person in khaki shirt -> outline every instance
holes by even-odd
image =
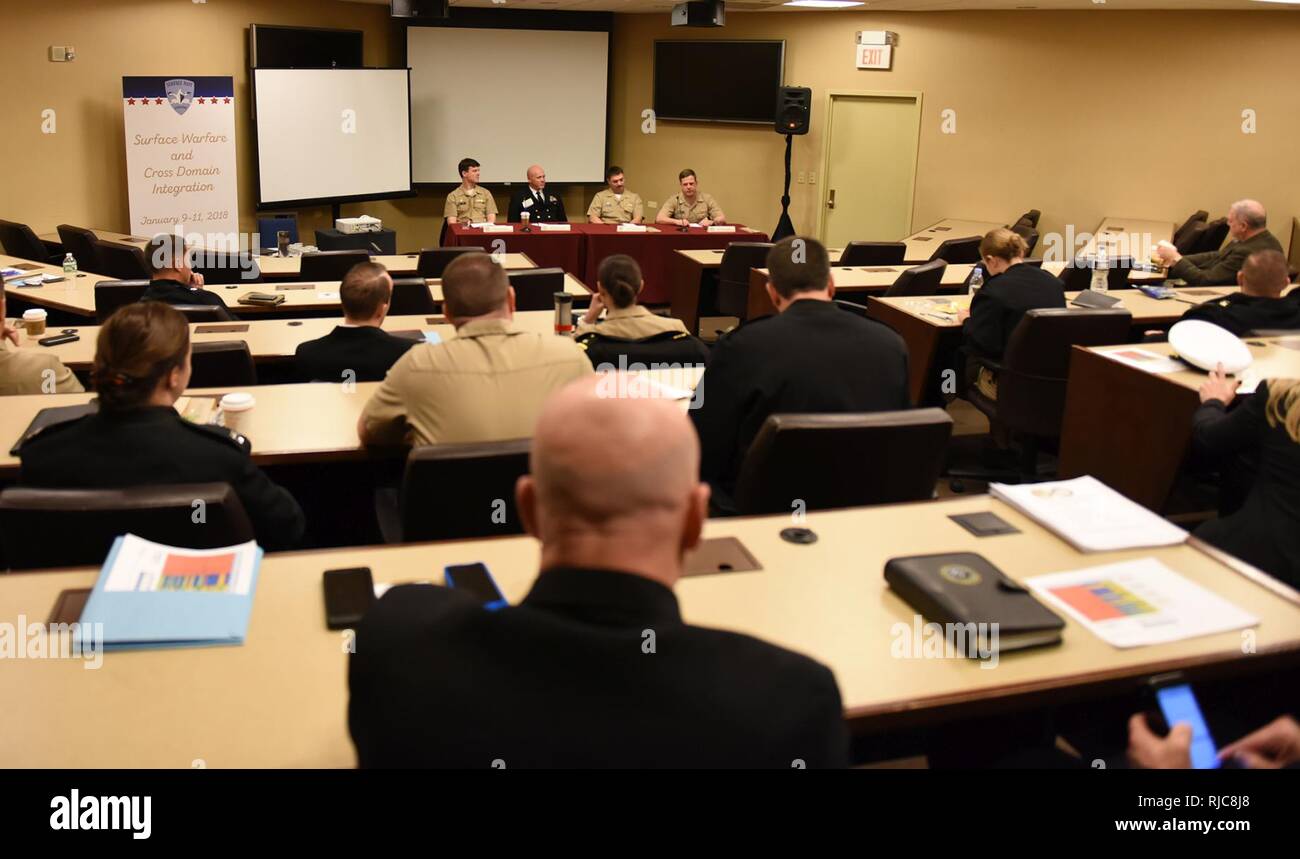
[[[462,179],[462,184],[448,194],[444,209],[444,217],[449,224],[496,222],[497,208],[492,194],[487,190],[479,186],[480,163],[471,158],[466,158],[459,162],[458,169]]]
[[[505,271],[486,254],[462,254],[446,267],[442,281],[444,313],[458,334],[444,343],[416,345],[395,363],[364,408],[358,423],[358,435],[364,444],[421,444],[487,442],[529,437],[547,395],[574,379],[594,371],[583,350],[568,338],[519,330],[512,325],[515,302]]]
[[[620,224],[626,223],[641,224],[644,219],[642,199],[638,194],[625,191],[625,178],[623,168],[611,165],[607,170],[607,188],[596,194],[587,213],[589,223]]]
[[[666,331],[688,333],[684,324],[678,319],[660,316],[637,304],[636,299],[643,286],[642,273],[636,261],[630,256],[619,254],[604,258],[598,269],[596,294],[592,296],[591,303],[578,328],[577,335],[595,332],[607,336],[636,340],[655,336]],[[602,308],[605,312],[604,320],[600,319]]]
[[[702,227],[725,224],[725,214],[714,198],[709,194],[699,191],[696,173],[690,168],[681,171],[679,178],[681,191],[668,198],[661,208],[656,219],[656,223],[668,225],[687,226],[697,224]]]
[[[85,389],[68,368],[54,354],[26,349],[19,349],[20,333],[5,322],[5,294],[3,284],[0,282],[0,396],[49,393],[80,393]]]

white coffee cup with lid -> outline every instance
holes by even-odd
[[[48,314],[46,310],[38,308],[33,308],[25,311],[23,315],[23,323],[29,335],[34,336],[38,336],[45,333]]]

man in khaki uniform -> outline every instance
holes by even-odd
[[[5,305],[4,285],[0,282],[0,396],[49,393],[79,393],[85,389],[72,373],[56,356],[45,351],[18,348],[20,337],[18,330],[9,327],[4,321]]]
[[[698,191],[697,177],[694,171],[688,168],[679,173],[681,191],[668,198],[660,209],[655,223],[667,225],[688,226],[696,224],[702,227],[725,224],[725,216],[721,208],[711,195]]]
[[[587,213],[589,223],[620,224],[627,223],[638,224],[643,223],[643,202],[639,195],[625,191],[625,178],[623,168],[611,165],[607,170],[607,180],[608,188],[597,193]]]
[[[457,167],[462,178],[462,184],[448,194],[444,209],[444,217],[448,223],[495,223],[497,208],[492,194],[486,189],[479,187],[480,163],[471,158],[464,158]]]
[[[358,422],[358,435],[364,444],[418,444],[485,442],[530,437],[544,401],[551,392],[594,370],[581,348],[568,338],[519,330],[512,325],[515,302],[505,271],[486,254],[470,254],[457,257],[446,269],[443,276],[444,312],[458,335],[442,344],[417,344],[393,365],[381,386],[367,403]]]

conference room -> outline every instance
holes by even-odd
[[[0,698],[0,766],[35,770],[652,768],[929,770],[934,782],[971,769],[1248,769],[1299,765],[1300,731],[1300,182],[1290,164],[1300,124],[1285,81],[1300,19],[1282,0],[843,1],[839,0],[298,0],[189,3],[74,0],[9,9],[0,216]],[[97,729],[76,730],[91,706]]]

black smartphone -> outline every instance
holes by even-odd
[[[485,565],[481,563],[459,565],[450,565],[445,568],[446,585],[451,588],[464,591],[475,597],[489,610],[496,610],[506,606],[507,602]]]
[[[50,347],[80,340],[79,334],[73,333],[65,333],[42,338],[37,341],[40,346]]]
[[[371,570],[367,567],[327,570],[323,576],[327,628],[331,630],[353,628],[359,623],[375,600]]]

